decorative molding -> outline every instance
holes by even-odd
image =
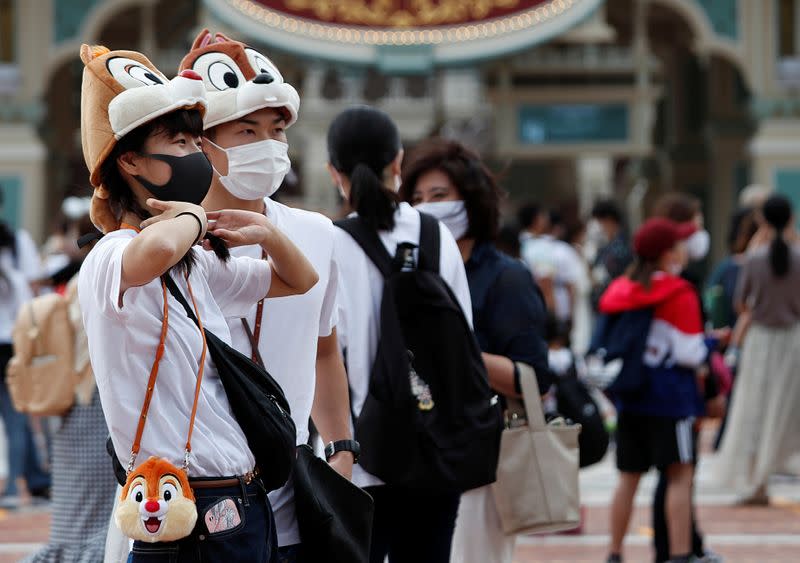
[[[224,22],[254,39],[302,56],[363,65],[374,65],[380,63],[379,46],[429,46],[428,50],[420,55],[425,58],[422,65],[410,55],[405,63],[409,71],[430,66],[464,64],[520,51],[565,32],[591,16],[604,0],[543,0],[532,7],[507,16],[453,25],[436,25],[420,27],[389,27],[367,28],[362,26],[337,24],[301,18],[265,6],[254,0],[203,0],[211,13]],[[514,2],[500,2],[507,5]]]

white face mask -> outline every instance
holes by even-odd
[[[686,241],[687,252],[690,260],[695,261],[703,260],[708,254],[710,246],[710,234],[705,230],[700,230],[691,235]]]
[[[219,178],[222,185],[235,197],[245,200],[258,200],[272,195],[277,191],[292,166],[288,154],[288,144],[275,140],[271,139],[225,149],[219,148],[226,152],[228,160],[228,174]]]
[[[422,203],[416,205],[415,209],[433,216],[447,226],[456,240],[463,238],[467,231],[469,226],[467,211],[463,199],[456,201],[446,201]]]

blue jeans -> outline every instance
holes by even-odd
[[[2,375],[0,387],[0,411],[5,429],[7,442],[8,476],[5,488],[2,494],[12,496],[18,494],[16,482],[18,477],[24,476],[29,491],[43,490],[50,486],[50,476],[42,469],[29,423],[28,416],[15,410],[5,380],[5,369],[12,354],[11,345],[0,345],[0,368]]]
[[[277,534],[273,514],[264,487],[257,478],[252,484],[231,487],[207,489],[194,489],[198,518],[193,532],[186,538],[172,542],[150,543],[135,541],[127,563],[231,563],[243,561],[255,563],[277,563]],[[210,534],[205,522],[206,510],[230,498],[238,506],[240,523],[231,529]]]

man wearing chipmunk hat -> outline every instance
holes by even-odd
[[[305,295],[254,305],[245,320],[228,319],[234,345],[240,351],[264,363],[285,390],[297,428],[297,445],[306,444],[309,438],[308,423],[310,416],[326,445],[326,459],[334,469],[349,479],[359,452],[359,445],[351,439],[348,383],[336,336],[336,312],[337,274],[333,260],[334,227],[330,220],[319,214],[287,207],[271,199],[290,170],[286,130],[298,120],[299,98],[295,89],[285,81],[276,66],[263,54],[240,42],[202,30],[179,67],[181,71],[192,70],[202,76],[208,93],[209,109],[204,121],[205,131],[204,148],[222,177],[212,188],[203,204],[207,210],[238,209],[263,213],[295,243],[312,263],[321,280]],[[295,484],[291,480],[286,487],[270,494],[276,520],[282,562],[318,561],[311,550],[325,545],[325,538],[303,537],[304,519],[295,509]],[[258,258],[263,255],[259,247],[238,248],[233,253]],[[326,561],[358,561],[345,553],[327,554]]]
[[[291,423],[257,428],[257,441],[253,435],[253,424],[240,426],[222,381],[220,364],[231,340],[226,318],[245,314],[259,301],[305,293],[317,283],[316,273],[301,252],[260,213],[224,210],[212,215],[212,227],[201,204],[214,181],[212,165],[199,147],[206,105],[204,82],[197,73],[187,69],[170,81],[140,53],[82,46],[81,56],[85,66],[82,85],[81,128],[84,153],[94,189],[91,219],[105,233],[83,262],[78,281],[78,296],[101,403],[125,486],[114,514],[118,527],[134,541],[129,561],[223,562],[246,561],[269,563],[278,560],[274,520],[266,492],[267,486],[285,482],[292,467]],[[257,245],[271,260],[232,257],[226,263],[196,246],[209,232],[229,246]],[[271,397],[283,417],[288,404],[274,384]],[[261,444],[276,444],[275,430],[282,442],[265,455]]]

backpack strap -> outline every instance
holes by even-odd
[[[386,279],[393,272],[392,263],[392,258],[377,233],[366,225],[357,216],[344,219],[334,222],[335,225],[349,234],[361,248]]]
[[[440,232],[439,221],[432,216],[424,213],[420,213],[419,268],[438,274],[440,265]]]

